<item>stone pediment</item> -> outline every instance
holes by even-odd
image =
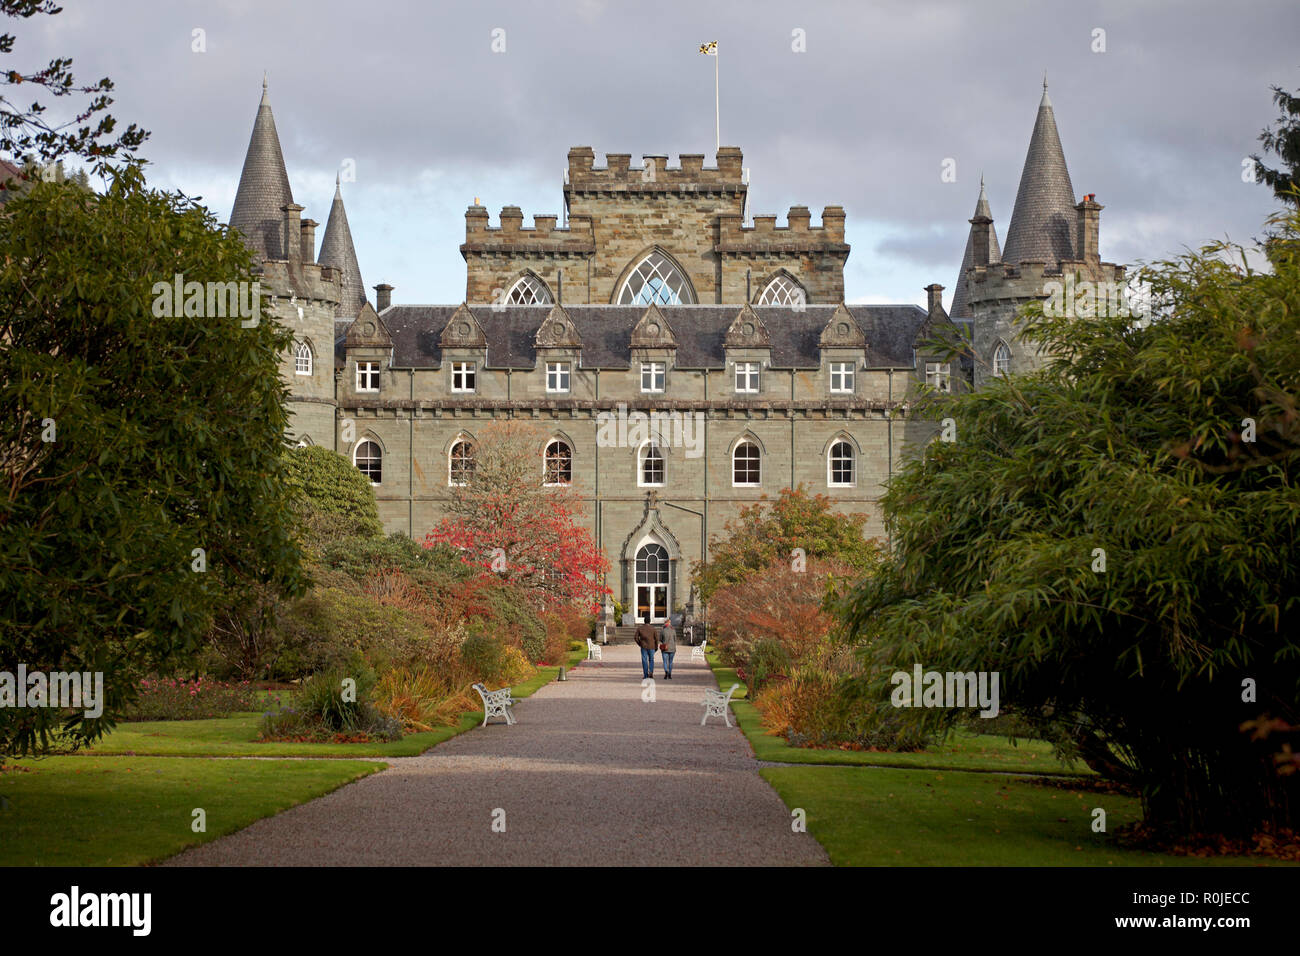
[[[771,343],[769,333],[764,323],[750,305],[745,304],[725,332],[725,346],[729,348],[771,348]]]
[[[557,303],[550,311],[536,333],[534,343],[537,348],[571,348],[580,349],[582,345],[576,326],[566,310]]]
[[[449,319],[439,339],[440,348],[486,348],[486,336],[476,317],[466,304],[462,303]]]
[[[657,304],[652,303],[639,319],[631,334],[630,347],[634,349],[676,349],[678,344],[675,334]]]
[[[370,304],[366,302],[358,315],[348,328],[345,338],[345,348],[390,348],[394,345],[391,334]]]
[[[819,343],[820,348],[864,348],[866,344],[865,336],[854,318],[845,305],[841,303],[833,313],[820,334]]]

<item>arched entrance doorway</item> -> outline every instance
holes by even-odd
[[[667,550],[662,544],[651,541],[641,546],[636,553],[635,568],[636,622],[641,623],[661,623],[667,618],[669,606],[670,558]]]

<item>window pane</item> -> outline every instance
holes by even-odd
[[[555,441],[547,446],[545,454],[545,461],[544,480],[546,484],[570,484],[572,479],[572,456],[570,448],[565,442]]]

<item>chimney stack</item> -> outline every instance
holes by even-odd
[[[976,267],[988,266],[990,262],[991,233],[993,221],[989,216],[978,215],[969,220],[972,227],[971,236],[973,244],[972,249],[972,265]]]
[[[386,283],[382,283],[375,286],[376,296],[376,312],[382,312],[390,306],[391,302],[391,294],[393,286]]]
[[[300,215],[304,208],[303,206],[295,203],[290,203],[281,207],[285,215],[286,246],[285,255],[288,262],[292,265],[302,266],[302,228]]]
[[[315,232],[318,223],[310,219],[302,219],[301,224],[301,255],[306,262],[316,262]]]
[[[929,315],[934,315],[942,310],[942,292],[944,288],[942,285],[935,283],[924,287],[928,297],[928,311]]]
[[[1081,261],[1092,263],[1099,263],[1099,213],[1103,207],[1095,201],[1094,194],[1087,194],[1075,208],[1077,213],[1076,228],[1076,254]]]

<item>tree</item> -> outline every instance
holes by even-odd
[[[286,595],[301,591],[300,555],[287,506],[283,458],[287,392],[279,374],[279,358],[292,339],[276,323],[181,308],[159,309],[159,287],[171,289],[178,273],[187,283],[240,283],[260,307],[251,256],[239,235],[217,224],[212,214],[184,196],[146,190],[134,171],[116,173],[109,191],[99,195],[66,183],[41,183],[7,203],[0,228],[0,480],[0,670],[101,672],[108,700],[100,720],[48,709],[0,708],[0,755],[47,749],[61,726],[76,740],[95,739],[133,697],[135,677],[176,660],[200,645],[221,595],[261,586]],[[185,300],[205,311],[202,294]]]
[[[105,174],[115,167],[138,167],[141,161],[134,154],[149,134],[132,123],[114,140],[108,139],[116,128],[116,120],[105,112],[112,102],[113,83],[106,77],[89,86],[77,86],[71,71],[72,59],[57,57],[42,69],[30,72],[11,69],[0,72],[0,87],[10,87],[14,96],[47,94],[55,99],[87,94],[91,99],[75,117],[63,123],[52,122],[46,115],[48,106],[36,100],[25,108],[14,105],[8,96],[0,94],[0,153],[14,158],[31,157],[44,166],[72,155],[85,159],[98,174]],[[15,19],[28,19],[38,14],[57,15],[62,9],[50,0],[0,0],[0,13]],[[0,55],[12,55],[16,38],[11,33],[0,34]],[[101,114],[94,126],[89,123],[96,114]]]
[[[888,696],[890,673],[922,664],[927,670],[999,672],[1003,703],[1046,730],[1064,731],[1098,765],[1128,773],[1139,787],[1147,823],[1175,834],[1236,834],[1300,826],[1300,774],[1281,775],[1274,751],[1292,749],[1300,687],[1300,486],[1300,212],[1271,221],[1286,241],[1270,244],[1273,273],[1253,272],[1240,249],[1221,243],[1142,270],[1160,305],[1154,320],[1045,318],[1040,305],[1027,311],[1026,337],[1048,349],[1049,362],[1038,374],[993,380],[979,392],[943,401],[942,414],[956,421],[956,442],[933,444],[894,479],[883,503],[896,552],[883,570],[860,586],[843,609],[870,662],[877,699]],[[1255,740],[1242,726],[1264,720],[1279,729],[1266,740]],[[942,724],[953,711],[911,711]]]
[[[1300,96],[1288,93],[1280,87],[1272,87],[1274,101],[1282,113],[1272,129],[1266,128],[1258,136],[1266,151],[1274,153],[1281,161],[1277,170],[1265,166],[1258,155],[1252,155],[1257,178],[1271,188],[1279,200],[1292,205],[1300,205]]]
[[[774,501],[764,496],[756,504],[742,508],[737,518],[725,523],[725,537],[711,541],[711,558],[707,563],[700,561],[693,564],[692,577],[701,596],[707,603],[720,588],[742,581],[750,575],[777,563],[789,564],[797,559],[795,548],[803,549],[803,558],[824,558],[842,561],[864,573],[879,561],[879,545],[864,536],[866,516],[861,514],[846,515],[833,510],[834,499],[822,494],[809,495],[801,485],[796,489],[782,489]]]
[[[545,485],[540,455],[544,436],[534,425],[509,420],[487,424],[472,447],[473,463],[462,484],[454,485],[447,506],[448,516],[426,536],[426,546],[444,544],[461,550],[465,561],[531,590],[541,605],[577,603],[594,611],[609,590],[600,580],[608,570],[608,562],[588,531],[578,523],[582,506],[569,485]]]

